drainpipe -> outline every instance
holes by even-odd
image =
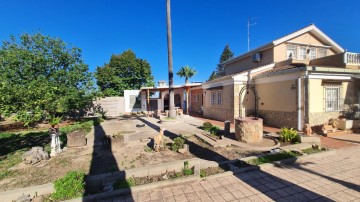
[[[302,130],[301,115],[301,78],[300,76],[297,80],[298,88],[298,127],[297,125],[298,131],[300,131]]]

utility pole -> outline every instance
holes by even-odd
[[[247,25],[248,31],[248,52],[250,49],[250,26],[255,25],[258,23],[253,23],[251,22],[255,19],[254,18],[250,18],[249,16]]]

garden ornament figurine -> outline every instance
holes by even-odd
[[[60,153],[62,152],[60,144],[59,134],[59,128],[53,125],[49,128],[49,132],[51,139],[51,151],[50,156],[55,156]]]
[[[154,137],[154,149],[157,153],[158,152],[161,150],[159,149],[165,146],[163,144],[164,140],[164,133],[165,129],[164,128],[160,128],[160,130],[159,134]]]
[[[312,130],[310,126],[310,124],[305,124],[303,129],[303,133],[308,136],[312,135]]]

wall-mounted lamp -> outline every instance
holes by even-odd
[[[296,89],[296,88],[295,84],[292,84],[291,87],[291,91],[295,91]]]

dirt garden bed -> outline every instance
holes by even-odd
[[[74,148],[70,148],[66,150],[59,155],[46,161],[33,165],[28,165],[21,163],[21,155],[25,150],[35,146],[44,146],[48,144],[50,139],[46,132],[42,132],[37,143],[29,143],[28,140],[35,140],[37,135],[33,134],[24,142],[21,138],[15,141],[26,146],[12,150],[11,154],[16,158],[6,158],[0,161],[0,170],[4,174],[0,178],[0,191],[13,189],[43,184],[51,182],[65,175],[68,171],[75,170],[82,171],[88,174],[93,175],[120,171],[152,165],[160,164],[197,157],[201,159],[209,160],[218,162],[236,159],[259,154],[263,152],[249,151],[245,151],[238,147],[232,146],[221,148],[214,148],[192,135],[185,138],[185,143],[189,145],[190,152],[183,154],[178,153],[171,150],[172,139],[166,137],[166,142],[167,146],[160,152],[155,152],[152,148],[152,143],[150,139],[142,139],[120,144],[122,146],[112,146],[107,145],[90,147]],[[120,125],[115,139],[122,139],[121,135],[131,135],[130,132],[142,130],[141,128],[136,128],[134,123],[139,121],[135,117],[126,118],[122,117],[121,119],[114,119],[114,124]],[[3,139],[2,144],[8,144],[10,140]],[[154,135],[159,132],[153,130]]]

